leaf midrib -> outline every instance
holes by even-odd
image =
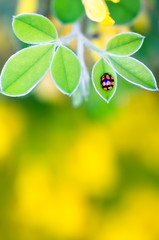
[[[23,73],[10,84],[8,85],[10,86],[6,86],[8,87],[1,89],[4,91],[5,91],[10,87],[24,75],[27,73],[25,72],[27,72],[34,67],[34,65],[38,63],[50,50],[50,49],[54,47],[52,46],[43,54],[33,63],[32,64],[32,65],[27,68]]]
[[[69,94],[70,92],[70,87],[68,83],[67,71],[66,68],[63,54],[63,49],[61,46],[60,53],[61,51],[61,56],[64,68],[63,67],[66,78],[66,83],[68,84],[66,84],[69,90]]]
[[[107,93],[108,96],[103,95],[105,99],[108,101],[110,100],[115,90],[111,91],[113,92],[106,92],[105,93]],[[102,65],[104,73],[105,71],[105,64],[103,63],[105,63],[109,65],[109,64],[106,60],[102,59]],[[103,90],[103,94],[104,94],[104,92]]]
[[[131,41],[128,43],[122,45],[118,45],[118,46],[110,49],[106,49],[107,51],[111,51],[118,48],[122,47],[124,45],[125,46],[130,44],[136,41],[140,41],[140,39],[136,39],[132,41]]]
[[[55,36],[51,35],[37,27],[36,27],[33,25],[27,22],[26,22],[23,20],[16,18],[15,20],[22,22],[24,24],[28,25],[32,28],[37,30],[37,31],[41,32],[45,35],[51,37],[53,41],[56,37],[56,33]],[[53,40],[53,38],[54,38],[54,39]]]
[[[129,71],[125,68],[121,66],[118,62],[113,59],[115,58],[109,58],[111,59],[121,68],[123,69],[133,76],[134,76],[141,81],[142,86],[143,85],[142,82],[142,78],[141,80],[138,76],[131,74],[133,73]],[[131,79],[130,81],[132,81]],[[132,59],[132,58],[131,57],[131,59]],[[133,60],[134,60],[134,59],[133,58]],[[121,73],[121,75],[122,75],[122,74]],[[127,79],[127,78],[126,77],[126,79]]]

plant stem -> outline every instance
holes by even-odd
[[[86,101],[87,99],[87,97],[89,93],[89,83],[90,77],[85,63],[84,54],[84,45],[82,41],[81,42],[79,38],[78,37],[77,53],[77,55],[79,59],[81,66],[81,76],[80,81],[81,81],[80,83],[81,93],[83,97],[84,97]]]
[[[109,53],[104,50],[101,49],[97,47],[88,40],[81,32],[77,31],[78,32],[74,32],[70,34],[65,37],[60,39],[63,44],[66,44],[73,40],[73,39],[78,38],[78,40],[83,42],[83,44],[93,51],[97,53],[102,57],[107,56],[105,55],[109,55]]]
[[[88,40],[83,34],[79,34],[79,37],[84,44],[86,46],[93,51],[97,53],[101,56],[105,56],[106,55],[106,51],[101,49],[97,47],[93,44],[92,45],[91,41]]]
[[[93,44],[82,34],[81,29],[80,23],[78,23],[74,25],[74,27],[72,33],[63,38],[59,39],[59,43],[64,45],[77,38],[78,42],[77,43],[77,55],[81,65],[81,70],[80,83],[79,87],[73,96],[73,105],[76,107],[81,104],[83,97],[86,101],[87,100],[89,93],[89,86],[90,76],[88,72],[87,67],[85,63],[84,54],[84,45],[88,48],[100,55],[100,57],[107,57],[105,56],[109,54],[106,51],[101,49],[97,47]]]
[[[66,44],[78,37],[78,34],[74,32],[60,39],[60,41],[64,44]]]

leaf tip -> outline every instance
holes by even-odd
[[[154,91],[159,91],[159,89],[156,82],[155,86]]]
[[[106,98],[105,101],[108,105],[110,101],[110,99],[107,100]]]

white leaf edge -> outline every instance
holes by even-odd
[[[118,81],[116,71],[115,70],[108,61],[104,58],[103,57],[99,59],[94,65],[92,71],[91,77],[93,85],[95,89],[95,90],[98,94],[105,102],[109,103],[111,99],[112,99],[116,92],[117,88]],[[97,89],[95,85],[93,76],[94,72],[94,70],[95,66],[99,63],[98,62],[102,60],[103,59],[106,63],[107,61],[108,66],[109,64],[111,68],[112,67],[112,69],[113,69],[116,80],[116,83],[115,88],[113,93],[109,98],[108,100],[101,95]]]
[[[124,33],[120,33],[112,37],[108,42],[105,49],[107,54],[111,56],[122,57],[128,57],[134,54],[139,51],[139,50],[142,46],[146,37],[142,36],[141,34],[130,32],[126,32]],[[130,54],[124,55],[122,55],[111,53],[108,51],[107,52],[107,47],[109,43],[109,42],[113,41],[111,40],[118,36],[122,35],[126,35],[127,34],[137,35],[140,36],[142,39],[142,41],[139,47],[137,48],[139,49],[137,49]]]
[[[49,67],[43,76],[29,89],[26,93],[17,95],[12,95],[4,93],[2,88],[1,85],[1,79],[4,71],[6,67],[6,66],[11,59],[23,51],[27,49],[28,49],[40,46],[47,45],[55,45],[51,43],[46,43],[44,44],[39,44],[36,46],[31,46],[23,49],[12,55],[7,61],[3,67],[0,77],[0,85],[1,91],[0,93],[3,95],[10,97],[16,98],[25,96],[31,92],[39,83],[39,82],[43,80],[43,79],[46,75],[48,72],[50,68],[50,67],[49,65]],[[50,65],[51,65],[52,62],[54,57],[55,48],[56,46],[54,48],[52,60],[50,61]]]
[[[54,24],[46,17],[40,14],[34,13],[23,13],[19,14],[15,16],[13,16],[12,23],[12,28],[15,35],[20,41],[27,44],[35,45],[39,44],[38,45],[44,44],[51,43],[55,44],[58,40],[58,35],[57,30]],[[51,40],[47,42],[41,42],[33,43],[24,41],[19,38],[16,33],[14,27],[14,21],[15,21],[17,17],[22,16],[24,15],[39,16],[44,18],[50,22],[54,27],[55,28],[56,36],[57,38],[55,40]]]
[[[79,61],[79,60],[76,54],[71,50],[65,46],[61,44],[59,45],[58,46],[58,47],[55,53],[54,52],[54,56],[51,63],[50,68],[50,72],[51,78],[57,89],[64,94],[70,96],[70,97],[75,93],[79,86],[81,82],[81,74],[82,70],[81,65],[80,63],[80,73],[78,85],[76,87],[73,91],[71,94],[70,92],[70,94],[62,90],[57,84],[54,79],[52,75],[52,71],[51,70],[54,58],[60,47],[61,47],[65,48],[73,54],[74,54],[74,55],[78,61]]]
[[[110,58],[108,56],[109,62],[110,60],[110,65],[111,65],[115,72],[118,72],[116,73],[122,77],[122,78],[131,83],[135,85],[150,91],[157,91],[159,90],[158,88],[156,79],[154,75],[150,69],[144,64],[138,60],[132,57],[129,57],[129,58],[134,60],[144,66],[149,72],[153,78],[154,80],[156,89],[153,89],[145,87],[143,85],[136,83],[135,83],[127,78],[125,77],[117,71],[111,62]]]

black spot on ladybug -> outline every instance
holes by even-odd
[[[113,88],[114,84],[114,80],[113,76],[108,73],[106,73],[102,75],[101,80],[101,85],[103,89],[107,91],[107,90],[111,90]]]

